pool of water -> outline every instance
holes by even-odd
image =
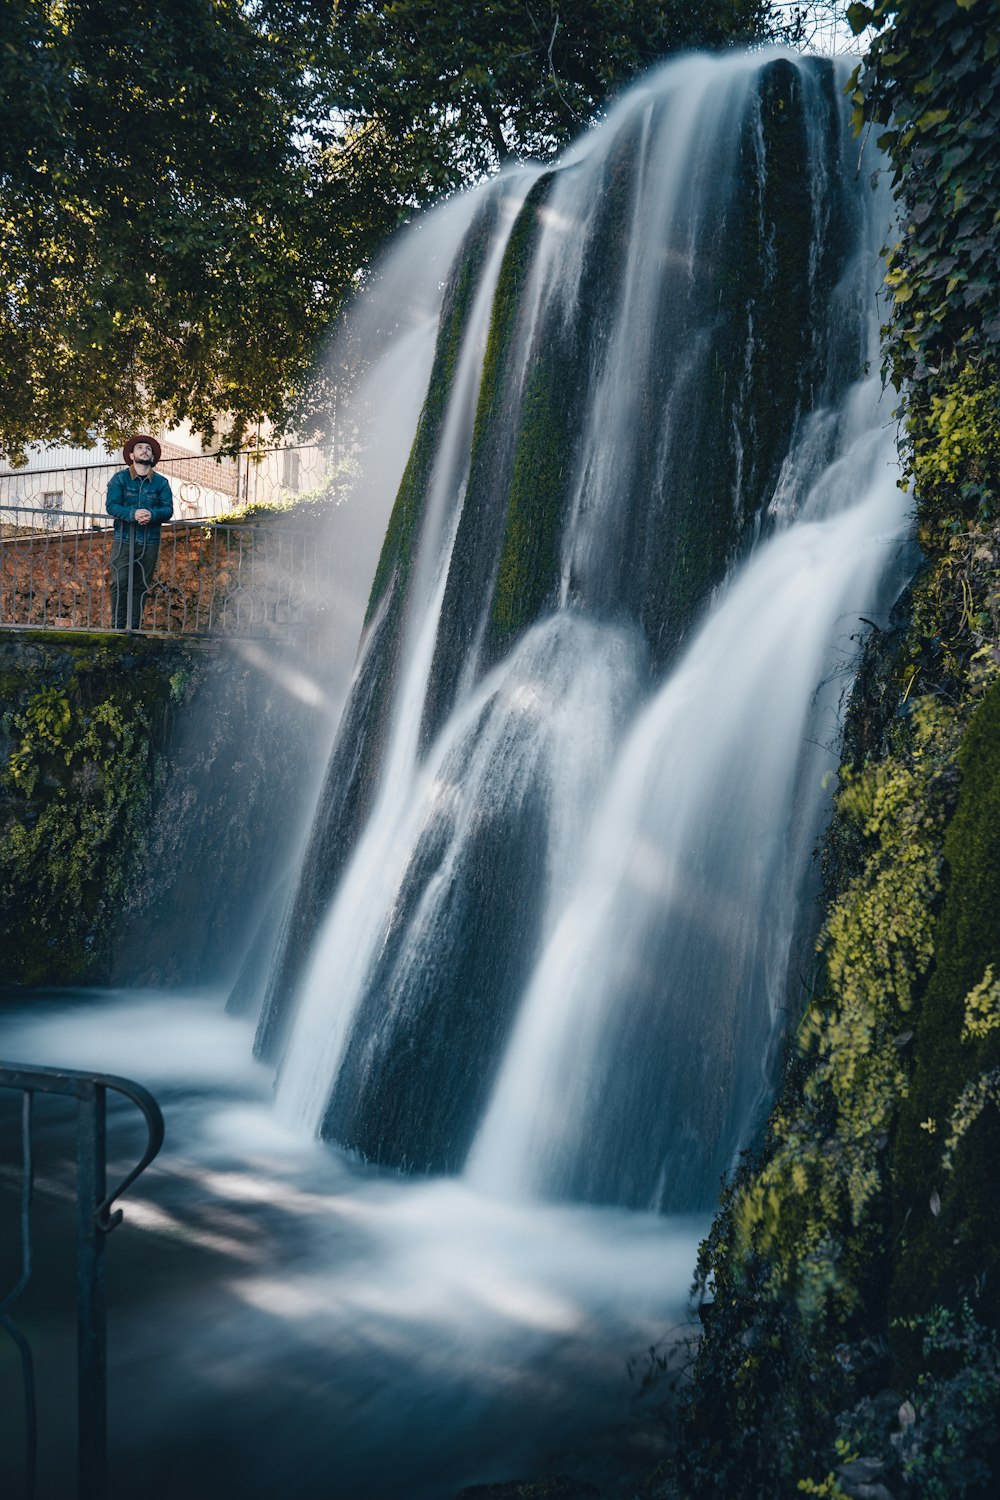
[[[374,1170],[328,1146],[296,1135],[274,1114],[271,1070],[252,1061],[250,1023],[227,1016],[219,995],[77,992],[6,1001],[0,1011],[0,1055],[6,1060],[120,1073],[151,1088],[165,1112],[167,1139],[160,1157],[123,1200],[125,1219],[108,1244],[111,1497],[340,1497],[350,1500],[446,1500],[471,1484],[557,1471],[581,1474],[613,1495],[617,1479],[655,1464],[663,1437],[656,1392],[644,1398],[628,1366],[690,1331],[687,1295],[703,1223],[614,1210],[492,1200],[457,1179],[416,1179]],[[72,1104],[36,1100],[35,1261],[32,1282],[16,1312],[35,1349],[40,1406],[40,1500],[72,1494],[74,1379]],[[0,1093],[0,1289],[16,1281],[19,1136],[17,1095]],[[8,1429],[0,1459],[14,1484],[20,1479],[19,1373],[9,1340],[0,1342],[0,1401]],[[142,1124],[129,1106],[114,1106],[109,1121],[110,1178],[125,1174],[142,1145]]]

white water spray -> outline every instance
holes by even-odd
[[[838,161],[833,77],[800,60],[693,59],[672,65],[630,96],[572,152],[543,196],[505,355],[504,415],[523,423],[538,397],[537,371],[560,340],[575,351],[581,397],[562,461],[567,468],[554,595],[495,663],[497,562],[489,564],[489,504],[507,502],[503,491],[467,493],[475,445],[497,413],[476,406],[489,318],[512,221],[535,178],[526,173],[506,183],[508,213],[491,243],[455,365],[410,582],[396,692],[373,810],[315,938],[279,1083],[284,1116],[401,1165],[462,1165],[478,1188],[497,1194],[591,1199],[678,1211],[704,1209],[765,1104],[829,770],[835,767],[842,704],[864,618],[881,608],[906,526],[887,411],[876,381],[856,378],[877,347],[877,259],[888,203],[846,179],[846,149]],[[794,96],[803,139],[795,204],[802,240],[775,219],[775,117]],[[430,744],[423,744],[438,658],[452,652],[453,698]],[[456,574],[458,555],[487,559],[483,603],[464,609],[473,580]],[[790,330],[772,305],[791,266],[801,326]],[[728,570],[710,561],[713,528],[728,533]],[[704,607],[686,615],[678,600],[702,581]],[[787,379],[782,412],[757,381]],[[756,235],[760,259],[748,267],[739,245]],[[662,528],[676,526],[679,541],[664,553]],[[456,599],[464,605],[462,635],[450,621]],[[467,524],[478,540],[462,552],[457,541]],[[772,341],[789,345],[783,367]]]
[[[801,497],[801,521],[764,543],[732,580],[682,661],[638,718],[616,758],[614,774],[596,814],[582,870],[532,977],[496,1091],[470,1158],[468,1176],[479,1187],[504,1194],[610,1196],[607,1180],[628,1181],[638,1131],[656,1131],[660,1114],[670,1117],[675,1144],[663,1148],[657,1175],[635,1188],[652,1209],[684,1196],[690,1157],[727,1164],[727,1154],[746,1139],[769,1086],[765,1064],[779,1024],[788,958],[825,773],[836,765],[841,681],[831,673],[855,658],[859,608],[872,596],[905,524],[891,428],[880,429],[878,382],[865,385],[850,405],[861,422],[847,448],[801,493],[802,471],[785,483]],[[663,1067],[662,1033],[672,1038],[673,1064]],[[720,1071],[720,1051],[732,1061]]]
[[[283,1116],[317,1132],[329,1092],[329,1081],[337,1069],[355,1005],[383,934],[385,912],[401,879],[414,830],[413,802],[425,780],[417,761],[420,723],[464,483],[490,311],[506,240],[531,180],[528,172],[504,183],[500,217],[486,268],[476,295],[463,340],[430,486],[425,524],[415,570],[416,582],[409,610],[410,625],[400,678],[402,686],[393,718],[382,793],[343,883],[343,899],[335,905],[304,983],[297,1022],[281,1073],[278,1104]],[[332,970],[337,973],[340,1004],[334,1018],[329,1013],[327,978]]]

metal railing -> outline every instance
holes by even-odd
[[[134,588],[144,596],[141,629],[155,634],[271,636],[284,634],[291,626],[299,633],[320,626],[328,605],[335,544],[332,538],[289,525],[177,521],[163,525],[152,573],[146,566],[142,529],[132,525],[123,545],[135,550],[136,567],[126,566],[130,606],[118,610],[118,629],[136,620]],[[124,577],[111,567],[111,517],[95,519],[85,526],[81,516],[61,515],[56,530],[39,529],[37,508],[0,505],[0,625],[28,628],[106,630],[115,629],[115,597]]]
[[[25,1397],[25,1497],[33,1500],[37,1465],[37,1424],[33,1363],[29,1342],[10,1316],[11,1309],[27,1288],[32,1278],[31,1212],[34,1183],[32,1140],[32,1105],[35,1092],[67,1096],[77,1100],[76,1161],[77,1293],[77,1470],[79,1500],[102,1500],[106,1487],[107,1441],[106,1237],[122,1221],[122,1211],[112,1206],[158,1154],[164,1138],[164,1120],[154,1097],[140,1085],[116,1076],[0,1062],[0,1088],[21,1091],[21,1272],[16,1284],[0,1301],[0,1325],[13,1340],[20,1355]],[[106,1144],[106,1097],[109,1090],[122,1094],[139,1108],[147,1125],[147,1145],[139,1161],[113,1191],[107,1191]]]
[[[311,444],[245,450],[233,455],[163,455],[156,468],[170,481],[176,513],[183,519],[214,518],[246,503],[272,503],[323,483],[329,468],[329,453]],[[37,510],[39,527],[58,529],[66,518],[80,517],[84,525],[105,518],[104,504],[108,482],[123,465],[116,457],[98,463],[79,463],[15,469],[0,465],[0,507],[21,506]]]

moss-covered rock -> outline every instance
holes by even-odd
[[[471,308],[479,284],[499,212],[498,196],[486,196],[457,256],[443,304],[427,396],[419,418],[413,444],[390,517],[369,600],[366,623],[371,622],[391,583],[403,594],[415,559],[415,553],[442,429]]]
[[[1000,986],[997,799],[1000,794],[1000,690],[994,646],[983,640],[982,622],[954,605],[955,551],[951,549],[920,572],[888,632],[879,633],[866,654],[848,720],[848,759],[825,851],[828,910],[820,941],[824,966],[790,1046],[785,1081],[758,1150],[744,1160],[701,1255],[700,1278],[711,1300],[689,1415],[695,1435],[685,1471],[697,1494],[786,1494],[838,1492],[836,1469],[851,1448],[875,1456],[904,1494],[949,1493],[930,1455],[938,1423],[953,1421],[955,1452],[975,1451],[953,1471],[978,1475],[984,1449],[980,1392],[1000,1392],[995,1352],[997,1261],[995,1181]],[[927,650],[927,631],[937,636],[946,617],[953,629],[948,652]],[[914,1430],[898,1419],[904,1396],[882,1400],[890,1386],[912,1397]],[[960,698],[933,686],[935,672]],[[975,567],[987,575],[994,565],[981,556]]]
[[[192,665],[191,648],[133,637],[17,634],[0,638],[3,702],[0,724],[0,976],[9,983],[37,984],[107,977],[116,936],[154,802],[165,776],[164,755]]]
[[[22,985],[81,983],[203,984],[231,978],[265,902],[303,833],[313,775],[309,760],[317,731],[327,740],[330,729],[316,724],[318,711],[283,690],[280,658],[271,653],[261,670],[234,650],[201,642],[121,635],[18,631],[0,635],[0,982]]]
[[[886,346],[887,363],[912,378],[904,404],[903,457],[917,486],[917,531],[926,558],[886,632],[876,632],[862,663],[847,724],[842,789],[824,853],[827,899],[822,976],[790,1051],[786,1078],[763,1141],[739,1171],[702,1253],[700,1275],[710,1301],[688,1415],[690,1446],[659,1494],[985,1496],[995,1485],[1000,1374],[995,1164],[1000,1143],[1000,842],[1000,553],[996,343],[1000,328],[979,317],[979,300],[940,302],[952,247],[936,202],[948,209],[977,194],[977,213],[994,214],[981,189],[997,164],[979,152],[925,149],[921,130],[995,134],[984,122],[983,93],[968,95],[969,115],[927,109],[927,86],[908,96],[915,69],[955,81],[979,66],[990,11],[901,0],[856,10],[858,22],[898,23],[876,46],[861,105],[878,118],[892,99],[898,191],[908,209],[890,280],[897,302]],[[952,47],[938,57],[912,48],[913,26],[939,37],[947,24]],[[925,365],[923,347],[965,319],[966,335]],[[985,264],[971,214],[959,254]]]
[[[508,239],[498,277],[479,389],[464,499],[453,549],[422,724],[422,738],[427,742],[445,721],[470,654],[484,650],[479,628],[503,552],[509,593],[500,609],[499,631],[507,643],[532,620],[545,600],[552,600],[557,574],[555,546],[563,481],[567,464],[565,421],[566,388],[570,375],[564,364],[555,380],[557,354],[552,350],[526,398],[535,404],[528,436],[521,441],[518,354],[522,352],[527,314],[523,295],[540,232],[540,215],[552,185],[552,174],[545,174],[532,187]],[[511,494],[512,475],[520,476],[516,495]],[[495,645],[486,652],[490,662],[499,655]],[[530,549],[530,560],[518,550],[521,545]]]
[[[893,1313],[907,1320],[938,1305],[957,1311],[967,1299],[984,1320],[1000,1328],[1000,1238],[997,1234],[997,1163],[1000,1158],[1000,681],[995,681],[973,714],[956,760],[962,779],[958,805],[943,846],[948,869],[947,895],[934,931],[934,970],[922,1002],[915,1038],[916,1063],[911,1084],[901,1107],[893,1161],[894,1235],[898,1247],[889,1302]]]
[[[428,392],[390,518],[369,599],[357,668],[343,716],[342,728],[327,770],[318,812],[282,926],[277,955],[266,984],[256,1046],[258,1055],[272,1057],[280,1052],[291,1003],[318,919],[325,909],[369,813],[380,784],[417,549],[441,431],[469,317],[484,266],[499,209],[496,197],[489,197],[469,228],[445,293]]]

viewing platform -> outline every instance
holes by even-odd
[[[329,583],[337,543],[309,512],[281,514],[307,468],[293,449],[239,455],[220,464],[209,458],[165,459],[161,467],[171,485],[175,518],[162,526],[156,572],[146,597],[141,629],[147,635],[270,637],[294,632],[301,639],[321,630],[329,604]],[[107,485],[120,463],[0,472],[0,628],[105,631],[113,629],[111,556],[113,519],[103,508]],[[276,507],[265,519],[244,517],[239,508],[249,503]]]
[[[148,591],[142,625],[143,634],[264,636],[320,627],[326,606],[324,586],[332,569],[333,540],[295,525],[200,520],[167,522],[162,528],[156,575]],[[113,519],[62,514],[55,527],[46,526],[47,513],[27,507],[1,507],[0,512],[0,628],[112,630],[110,557]]]

